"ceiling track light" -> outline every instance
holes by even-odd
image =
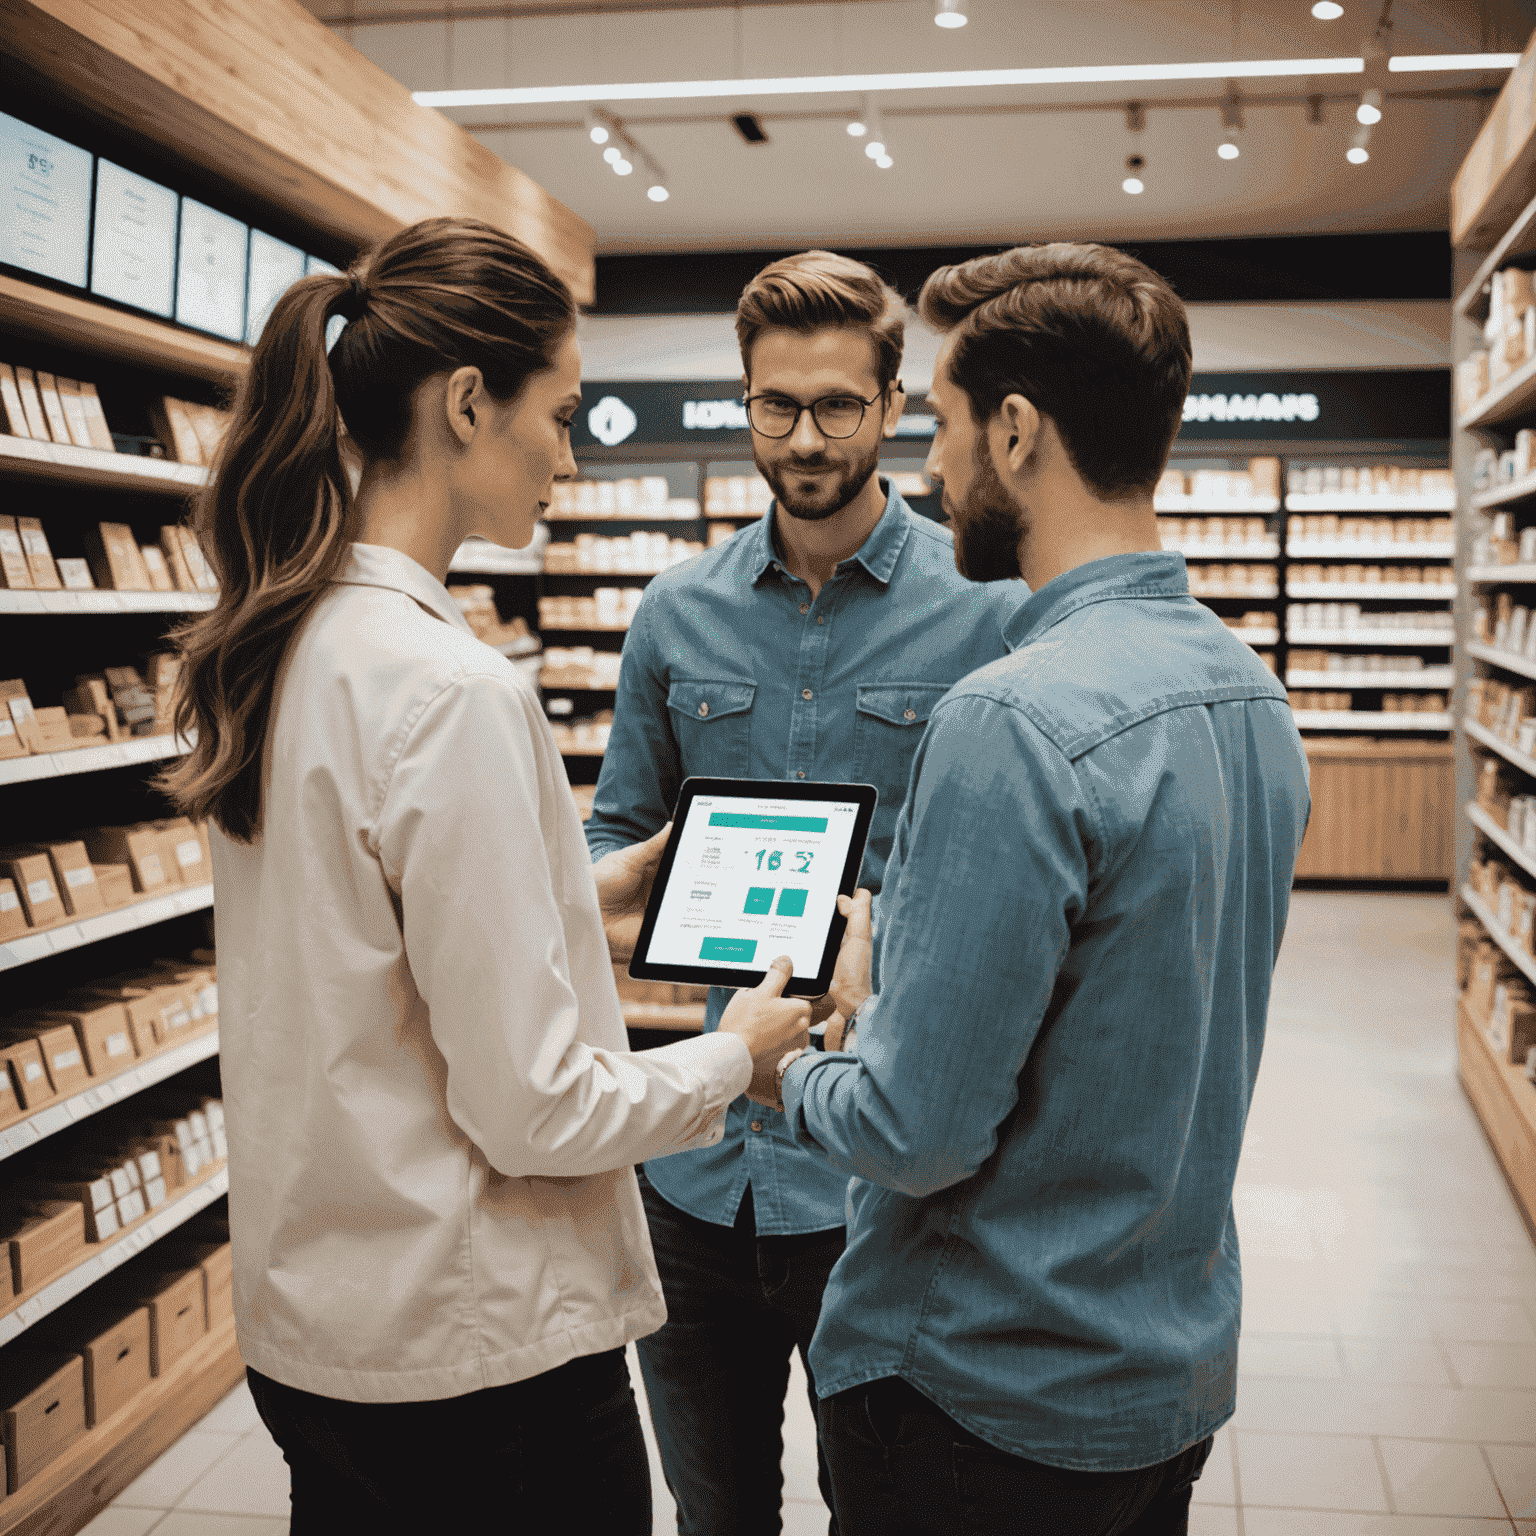
[[[865,155],[883,169],[889,168],[891,162],[886,143],[885,134],[878,107],[870,103],[863,117],[868,129],[867,139],[863,147]]]
[[[1240,98],[1234,86],[1221,104],[1221,118],[1224,131],[1223,141],[1218,145],[1217,154],[1224,160],[1236,160],[1240,155],[1238,136],[1244,125]]]
[[[966,10],[966,0],[934,0],[934,21],[937,26],[947,29],[956,29],[964,27],[968,21]]]
[[[867,96],[863,101],[859,110],[846,126],[846,131],[852,138],[863,138],[868,134],[869,128],[870,104]]]
[[[1351,146],[1346,153],[1346,158],[1349,163],[1359,165],[1367,163],[1370,158],[1368,146],[1371,135],[1371,126],[1362,123],[1355,131],[1352,137]]]
[[[1127,174],[1122,183],[1122,190],[1129,195],[1141,195],[1145,190],[1145,184],[1140,174],[1145,166],[1145,158],[1137,153],[1127,157],[1125,164]]]
[[[1338,20],[1343,14],[1345,8],[1335,0],[1316,0],[1311,9],[1311,15],[1316,19],[1324,21]]]
[[[610,129],[596,111],[589,111],[586,115],[586,127],[590,141],[597,145],[606,144],[610,136]]]
[[[1380,122],[1382,115],[1383,98],[1380,90],[1375,87],[1370,87],[1363,92],[1356,110],[1356,119],[1358,123],[1369,126]]]
[[[659,203],[669,199],[670,193],[666,183],[667,179],[655,160],[632,136],[618,117],[601,107],[594,107],[586,115],[587,134],[593,143],[603,145],[602,158],[619,177],[632,175],[638,162],[646,168],[647,195],[651,201]]]

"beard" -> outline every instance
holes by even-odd
[[[878,439],[865,455],[845,467],[823,456],[767,462],[754,452],[754,462],[773,492],[779,507],[790,516],[803,521],[823,521],[843,510],[861,493],[878,467],[879,446]],[[796,470],[819,470],[828,468],[842,471],[823,480],[807,494],[795,487]]]
[[[957,510],[946,492],[942,501],[954,534],[954,557],[958,573],[971,581],[986,582],[1022,578],[1018,545],[1028,529],[1027,521],[996,473],[985,434],[977,438],[973,453],[973,472],[963,511]]]

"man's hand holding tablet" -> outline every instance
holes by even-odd
[[[806,999],[782,997],[783,990],[793,971],[790,956],[779,956],[771,964],[762,981],[756,987],[735,992],[718,1025],[719,1032],[738,1035],[747,1045],[753,1056],[753,1077],[746,1093],[756,1101],[771,1104],[777,1099],[776,1073],[779,1060],[786,1052],[807,1046],[811,1007]]]

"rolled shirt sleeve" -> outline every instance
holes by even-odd
[[[717,1033],[642,1053],[592,1043],[625,1040],[590,865],[559,759],[533,697],[510,677],[470,674],[441,689],[408,727],[376,822],[377,851],[399,904],[407,960],[447,1067],[447,1112],[499,1172],[509,1176],[579,1177],[718,1142],[726,1109],[751,1081],[751,1055],[739,1037]]]
[[[856,1056],[806,1054],[785,1073],[784,1110],[796,1140],[844,1173],[914,1197],[930,1195],[973,1175],[995,1150],[1003,1121],[1020,1110],[1019,1084],[1028,1054],[1052,1008],[1057,977],[1073,924],[1086,908],[1094,811],[1069,762],[1021,712],[982,695],[954,695],[937,709],[919,756],[883,891],[878,949],[880,990],[859,1015]]]

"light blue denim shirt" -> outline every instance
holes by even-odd
[[[593,858],[651,836],[669,819],[682,780],[695,776],[872,783],[880,793],[860,881],[878,892],[913,759],[934,705],[961,677],[1008,654],[1002,628],[1029,595],[1021,581],[979,585],[957,575],[950,531],[913,513],[890,487],[885,512],[858,552],[841,563],[813,601],[808,585],[784,570],[773,542],[773,514],[650,582],[626,637],[611,734],[586,834]],[[669,1203],[706,1221],[730,1226],[750,1180],[758,1233],[776,1235],[826,1230],[844,1224],[847,1179],[793,1143],[782,1115],[741,1098],[731,1106],[719,1145],[646,1163],[646,1175]],[[713,988],[706,1009],[706,1031],[715,1029],[730,992]]]
[[[1233,1413],[1241,1279],[1231,1198],[1293,873],[1310,806],[1305,755],[1280,683],[1189,593],[1182,555],[1150,552],[1093,561],[1051,581],[1027,601],[1006,628],[1012,654],[960,682],[933,712],[888,865],[877,944],[879,988],[860,1016],[856,1052],[803,1056],[784,1076],[786,1113],[796,1140],[852,1179],[847,1249],[832,1273],[809,1358],[824,1397],[873,1379],[899,1374],[981,1438],[1013,1454],[1067,1468],[1106,1472],[1155,1465],[1210,1434]]]

